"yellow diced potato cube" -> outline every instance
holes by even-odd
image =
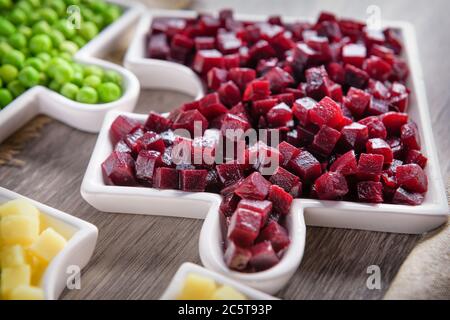
[[[8,202],[0,206],[0,217],[4,217],[12,215],[22,215],[35,217],[39,217],[40,214],[37,208],[32,204],[28,201],[23,199],[17,199]]]
[[[48,264],[47,262],[31,253],[29,249],[27,250],[26,251],[26,257],[27,264],[29,264],[30,265],[32,274],[31,275],[31,285],[34,286],[41,286],[42,282],[42,278],[47,268]]]
[[[41,233],[35,243],[33,243],[29,249],[32,254],[42,259],[47,262],[49,262],[65,247],[66,243],[66,239],[53,229],[52,228],[48,228]]]
[[[2,269],[1,276],[1,293],[3,298],[8,298],[11,291],[21,285],[30,285],[31,279],[31,269],[29,265],[24,265],[20,266],[7,268]]]
[[[178,298],[180,300],[209,300],[213,294],[216,289],[216,285],[214,280],[195,274],[189,274],[186,278],[181,293]]]
[[[11,291],[9,298],[11,300],[44,300],[44,293],[42,289],[37,287],[30,286],[24,285],[20,285]]]
[[[227,285],[222,286],[216,290],[212,296],[212,300],[247,300],[247,298],[242,294],[232,287]]]
[[[26,264],[26,258],[25,251],[22,246],[18,245],[13,245],[9,246],[5,246],[2,248],[1,255],[1,268],[13,267],[22,265]]]
[[[12,215],[4,217],[0,220],[0,233],[4,244],[19,244],[25,246],[31,245],[38,238],[39,232],[39,221],[38,217],[27,216],[17,215]]]

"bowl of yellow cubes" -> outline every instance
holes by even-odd
[[[97,241],[98,231],[94,225],[48,206],[21,196],[4,188],[0,188],[0,299],[17,300],[57,300],[65,288],[74,289],[80,289],[81,284],[80,271],[87,264],[91,257]]]
[[[161,297],[160,300],[276,300],[276,298],[228,278],[223,275],[207,269],[192,263],[187,262],[182,264],[172,279],[171,282]]]

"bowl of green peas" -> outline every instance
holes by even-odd
[[[122,0],[0,0],[0,142],[38,114],[45,114],[77,129],[89,132],[98,132],[106,113],[111,110],[133,111],[140,89],[138,80],[131,72],[120,66],[102,59],[131,29],[143,10],[141,5]]]

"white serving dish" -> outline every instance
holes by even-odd
[[[42,286],[44,290],[44,296],[46,300],[53,300],[58,299],[61,293],[66,287],[68,277],[74,273],[67,273],[68,266],[76,266],[81,269],[86,266],[94,251],[98,235],[98,230],[94,225],[73,216],[50,207],[38,202],[25,197],[1,187],[0,188],[0,204],[15,199],[25,199],[29,201],[38,208],[42,215],[41,220],[47,225],[54,228],[64,236],[68,241],[64,249],[51,261],[44,274],[42,280]]]
[[[43,86],[37,86],[28,90],[0,111],[0,143],[38,114],[45,114],[79,130],[90,132],[98,132],[100,128],[105,114],[111,110],[132,111],[137,101],[140,89],[139,82],[134,74],[122,67],[98,58],[111,50],[130,29],[141,15],[143,6],[126,0],[109,0],[109,2],[118,4],[125,9],[121,17],[115,22],[106,28],[74,55],[74,60],[80,63],[90,65],[97,65],[103,68],[117,71],[123,77],[123,96],[118,100],[110,103],[100,104],[84,104],[69,99]]]
[[[279,300],[274,297],[261,292],[242,284],[242,283],[232,280],[220,274],[192,263],[183,263],[177,271],[166,290],[161,297],[160,300],[175,300],[180,293],[186,277],[191,273],[207,277],[214,280],[219,285],[229,285],[244,295],[250,300]]]

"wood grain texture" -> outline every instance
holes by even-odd
[[[82,274],[82,290],[67,291],[62,295],[62,299],[155,299],[159,297],[180,265],[187,261],[200,263],[198,252],[198,239],[202,221],[178,218],[101,213],[90,206],[80,197],[79,187],[96,140],[96,135],[79,132],[55,121],[47,126],[39,139],[31,140],[18,158],[26,163],[23,167],[0,167],[0,185],[7,188],[84,219],[96,225],[100,232],[96,251],[91,261]],[[308,227],[306,251],[301,266],[288,285],[278,296],[287,299],[378,299],[382,297],[406,257],[422,236],[402,235],[363,231]],[[435,137],[440,150],[441,169],[446,177],[450,173],[450,128],[448,124],[450,117],[448,84],[450,79],[450,63],[447,57],[450,47],[448,33],[450,22],[447,18],[450,4],[447,0],[434,0],[430,9],[430,1],[363,1],[348,1],[342,0],[324,1],[222,1],[204,0],[195,2],[195,8],[212,10],[230,6],[241,13],[269,14],[281,14],[301,16],[315,16],[323,8],[346,16],[363,17],[368,4],[378,4],[382,9],[383,18],[408,20],[415,24],[419,43],[421,61],[425,77]],[[142,113],[152,110],[167,111],[192,98],[175,92],[145,90],[141,94],[136,111]],[[382,290],[368,290],[366,286],[366,268],[373,264],[380,266],[382,275]]]

